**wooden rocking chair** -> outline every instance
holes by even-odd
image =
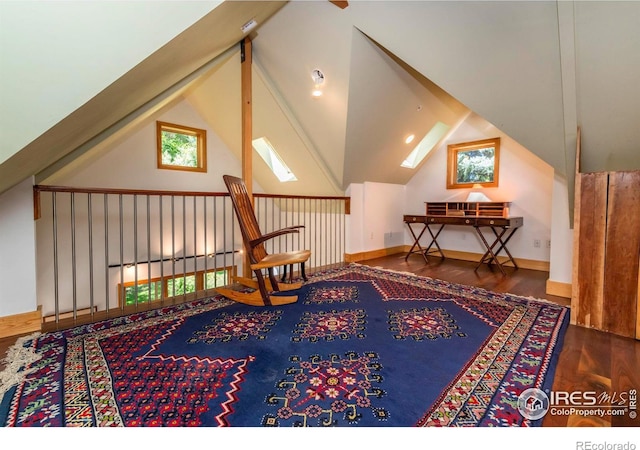
[[[274,275],[273,268],[279,266],[285,266],[300,263],[302,276],[306,279],[304,272],[304,264],[311,256],[311,250],[302,250],[273,254],[268,254],[263,243],[273,238],[290,233],[298,233],[301,225],[289,227],[266,234],[261,233],[245,183],[242,179],[225,174],[223,178],[228,189],[239,224],[245,246],[250,262],[250,267],[256,276],[256,280],[239,277],[234,280],[241,284],[256,289],[255,291],[248,293],[225,288],[217,288],[218,293],[230,299],[238,302],[256,306],[265,306],[289,304],[297,301],[297,296],[282,296],[270,295],[274,292],[293,290],[301,287],[302,283],[278,283]],[[263,268],[268,270],[268,279],[266,280],[262,273]]]

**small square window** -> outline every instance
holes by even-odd
[[[168,123],[157,121],[157,161],[159,169],[185,170],[187,171],[206,172],[207,168],[206,163],[206,130]]]

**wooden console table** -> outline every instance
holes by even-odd
[[[428,263],[427,255],[437,253],[443,258],[445,257],[437,241],[438,237],[446,225],[456,225],[473,227],[480,238],[486,250],[475,269],[476,270],[483,264],[496,264],[501,272],[506,275],[503,265],[510,263],[517,269],[517,264],[508,249],[507,244],[519,227],[523,226],[523,217],[508,217],[509,202],[438,202],[436,203],[426,203],[427,215],[404,215],[403,219],[409,229],[414,240],[412,247],[405,257],[406,261],[411,254],[420,253]],[[419,242],[426,230],[430,233],[431,241],[427,247],[423,248]],[[494,240],[490,244],[481,228],[487,228],[491,230]],[[508,259],[501,263],[497,257],[503,250]],[[414,232],[413,224],[423,225],[418,235]],[[436,226],[435,230],[431,229],[431,225]]]

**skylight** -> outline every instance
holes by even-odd
[[[433,127],[418,144],[406,159],[402,162],[401,166],[412,169],[418,166],[420,163],[426,156],[444,136],[451,127],[441,122],[437,122]]]
[[[279,180],[280,182],[297,181],[296,177],[286,165],[282,159],[277,153],[270,142],[263,136],[252,141],[252,146],[257,152]]]

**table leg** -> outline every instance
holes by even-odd
[[[499,248],[497,252],[493,252],[494,248],[506,230],[504,227],[500,235],[497,234],[494,227],[490,227],[496,237],[493,243],[489,246],[492,252],[490,253],[497,256],[502,248]],[[490,252],[487,250],[480,259],[480,263],[485,263],[489,264],[493,261],[493,257],[489,257]],[[479,227],[476,227],[476,231],[480,232]],[[489,244],[485,243],[485,247]]]
[[[493,247],[496,245],[496,241],[490,246],[487,241],[482,232],[478,226],[474,226],[478,235],[479,235],[484,245],[487,250],[480,260],[478,264],[475,269],[476,270],[484,263],[490,264],[492,260],[495,262],[504,276],[506,273],[493,251]]]
[[[432,238],[431,242],[427,248],[425,252],[428,254],[431,247],[434,243],[442,259],[446,258],[445,257],[438,243],[437,244],[437,239],[444,227],[443,223],[438,230],[435,235],[433,233],[430,227],[427,224],[426,226]]]
[[[509,251],[506,245],[514,234],[518,228],[504,228],[500,235],[496,232],[494,228],[492,229],[496,237],[496,242],[500,242],[500,246],[495,253],[497,256],[503,249],[508,257],[510,262],[513,264],[514,268],[518,269],[517,263]],[[503,235],[510,230],[510,232],[504,241],[502,239]]]
[[[493,262],[498,266],[503,275],[506,275],[503,265],[498,259],[497,256],[500,252],[504,250],[508,257],[508,261],[512,263],[515,269],[518,269],[517,264],[508,249],[506,245],[518,228],[512,228],[502,227],[502,230],[499,234],[496,230],[496,227],[490,227],[496,238],[490,246],[480,229],[480,227],[474,227],[476,230],[487,250],[481,258],[475,270],[477,270],[483,263],[490,264]],[[509,230],[510,232],[504,240],[502,240],[503,237]],[[496,252],[492,250],[500,243]]]
[[[423,228],[417,238],[410,223],[407,221],[407,225],[414,239],[414,242],[411,248],[405,257],[405,262],[411,254],[416,253],[421,253],[428,264],[427,256],[429,252],[431,247],[435,244],[437,250],[443,260],[445,257],[438,243],[437,242],[437,238],[441,232],[444,227],[444,224],[440,225],[440,226],[435,235],[428,224],[423,224]],[[431,241],[425,250],[420,245],[419,241],[427,229],[431,237]],[[414,251],[414,248],[417,246],[419,250]]]
[[[405,257],[405,262],[412,253],[418,253],[418,251],[413,252],[416,245],[419,249],[419,253],[423,255],[425,262],[429,263],[428,262],[426,255],[419,242],[420,239],[428,227],[427,224],[424,224],[423,228],[417,238],[410,223],[407,221],[407,225],[413,238],[414,238],[414,242],[411,248]]]

